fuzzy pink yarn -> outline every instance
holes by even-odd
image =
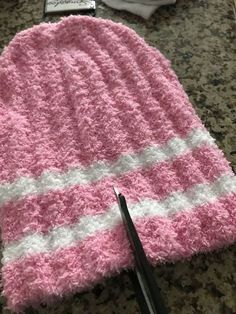
[[[41,24],[18,34],[4,51],[0,59],[0,202],[2,239],[4,244],[2,267],[4,290],[10,309],[20,312],[25,306],[86,289],[102,279],[132,265],[132,255],[112,189],[113,185],[126,195],[130,211],[150,261],[155,264],[166,261],[172,261],[227,245],[236,241],[236,180],[228,163],[197,116],[170,65],[160,52],[149,46],[133,31],[122,25],[96,18],[71,16],[55,24]]]

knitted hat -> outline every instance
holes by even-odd
[[[2,266],[4,293],[11,309],[18,311],[31,304],[48,301],[55,297],[87,289],[105,277],[115,274],[133,263],[132,253],[122,224],[118,207],[112,188],[114,185],[126,196],[129,208],[149,260],[154,264],[188,257],[198,252],[202,253],[236,241],[236,181],[229,165],[196,114],[168,62],[160,52],[149,46],[133,31],[122,25],[96,18],[71,16],[55,24],[41,24],[18,34],[4,51],[0,59],[0,198],[2,238],[4,246]]]

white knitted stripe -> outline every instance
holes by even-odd
[[[52,252],[60,248],[65,248],[77,244],[92,235],[94,235],[101,231],[110,230],[121,221],[120,213],[117,204],[113,204],[108,211],[103,214],[82,217],[78,223],[71,225],[58,227],[44,235],[37,233],[25,236],[21,240],[10,243],[4,248],[2,262],[5,264],[28,255],[40,253]],[[155,216],[164,217],[168,217],[185,210],[192,211],[195,207],[210,203],[214,203],[217,199],[228,194],[236,192],[236,177],[224,174],[212,183],[198,184],[184,192],[173,192],[166,198],[162,200],[158,200],[146,199],[134,204],[130,203],[128,204],[131,215],[133,219],[144,217],[151,217]]]
[[[111,163],[104,161],[97,162],[87,167],[83,167],[73,168],[63,173],[55,171],[45,171],[38,178],[26,177],[21,177],[12,183],[0,184],[0,206],[10,201],[30,195],[37,194],[44,194],[51,190],[57,190],[73,186],[78,184],[83,185],[90,184],[104,178],[123,174],[136,169],[151,166],[157,163],[173,159],[185,153],[189,152],[193,149],[200,146],[205,143],[209,145],[214,145],[214,139],[210,136],[208,132],[201,129],[195,129],[185,138],[176,137],[171,139],[164,145],[160,145],[150,146],[136,153],[126,154],[122,154],[115,162]]]

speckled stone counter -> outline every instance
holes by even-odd
[[[236,70],[236,52],[234,24],[231,0],[179,0],[176,5],[159,9],[148,22],[131,14],[116,11],[108,8],[104,5],[98,4],[97,16],[124,23],[145,38],[147,42],[161,50],[172,63],[172,65],[199,115],[209,131],[215,137],[220,148],[224,151],[227,158],[236,170],[236,90],[235,86]],[[180,314],[211,313],[216,314],[229,314],[236,313],[236,245],[229,248],[209,254],[196,256],[190,260],[177,263],[173,265],[162,265],[157,267],[155,272],[166,303],[171,313]],[[56,313],[87,313],[100,314],[139,313],[133,290],[127,274],[123,273],[118,276],[107,280],[95,287],[93,291],[75,295],[67,298],[51,306],[42,305],[38,310],[27,309],[25,313],[51,314]],[[4,47],[18,31],[28,28],[43,21],[43,0],[0,0],[0,49]],[[5,314],[10,313],[6,307],[4,297],[0,301],[1,312]],[[55,21],[58,17],[44,19]]]

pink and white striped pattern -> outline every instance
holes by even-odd
[[[0,202],[2,238],[4,243],[3,268],[4,291],[11,309],[18,311],[26,306],[87,288],[104,278],[132,265],[132,256],[112,189],[113,185],[117,186],[127,197],[129,207],[148,257],[152,263],[175,260],[230,244],[236,240],[236,180],[227,161],[199,120],[168,62],[158,51],[150,47],[132,31],[124,26],[109,21],[87,17],[69,17],[56,24],[42,24],[17,35],[5,50],[0,59],[0,167]]]

